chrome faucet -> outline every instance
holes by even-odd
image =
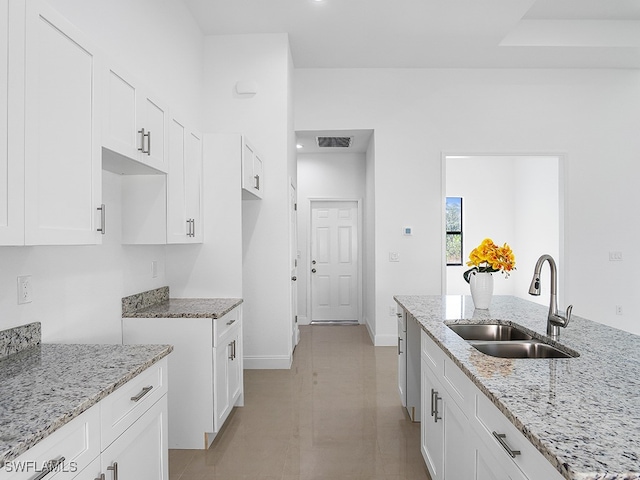
[[[557,268],[554,260],[549,254],[543,254],[537,261],[532,281],[529,290],[530,295],[540,296],[540,275],[542,267],[545,261],[549,262],[551,273],[550,302],[547,326],[547,335],[555,340],[559,339],[560,327],[566,328],[570,321],[573,305],[568,306],[564,317],[558,313],[557,300]]]

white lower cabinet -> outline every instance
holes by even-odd
[[[108,479],[111,472],[113,480],[168,480],[168,452],[166,440],[164,433],[167,429],[167,409],[166,396],[159,400],[105,450],[101,453],[101,473],[105,473]]]
[[[226,420],[233,407],[243,405],[242,309],[238,306],[220,318],[123,318],[123,338],[125,344],[156,343],[173,345],[169,375],[171,382],[169,402],[168,446],[173,449],[204,449],[208,448]]]
[[[422,400],[421,447],[422,453],[433,480],[471,478],[472,462],[473,462],[472,451],[469,447],[469,420],[458,406],[435,376],[425,361],[422,361]]]
[[[168,480],[167,413],[167,359],[165,358],[120,387],[111,394],[34,446],[16,459],[9,462],[0,470],[0,480],[31,480],[38,478],[61,480]],[[55,465],[49,473],[39,478],[46,465]],[[112,432],[117,432],[117,437],[112,438]]]
[[[485,480],[562,480],[562,476],[550,463],[472,382],[423,330],[421,336],[421,404],[422,408],[421,439],[421,452],[433,480],[457,480],[462,479]]]

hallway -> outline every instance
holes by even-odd
[[[411,423],[402,408],[397,390],[397,356],[395,347],[373,347],[365,326],[303,326],[291,370],[245,370],[245,407],[235,409],[224,428],[209,450],[169,450],[170,480],[374,480],[429,479],[419,448],[420,424]]]

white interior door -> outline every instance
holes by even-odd
[[[314,201],[311,205],[311,316],[312,322],[340,321],[359,322],[358,229],[358,203],[354,201]]]

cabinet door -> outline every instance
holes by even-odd
[[[469,439],[469,421],[458,406],[446,392],[441,392],[441,399],[437,409],[442,412],[444,431],[444,478],[449,479],[463,479],[470,478],[473,470],[472,465],[474,452],[472,444]]]
[[[99,134],[100,109],[97,99],[99,68],[95,50],[83,35],[44,2],[36,0],[27,3],[26,35],[25,126],[25,243],[29,245],[88,244],[101,243],[101,236],[98,231],[100,215],[97,210],[101,202],[101,164]]]
[[[234,407],[238,398],[242,392],[243,374],[242,339],[241,326],[239,323],[234,329],[234,333],[232,337],[232,343],[231,347],[232,351],[229,360],[229,399],[230,409]]]
[[[101,470],[107,477],[122,480],[168,480],[168,453],[166,437],[167,425],[167,398],[165,394],[152,406],[103,452],[101,456]]]
[[[137,131],[145,130],[145,137],[141,139],[142,145],[142,152],[141,161],[146,164],[162,172],[168,172],[168,129],[169,121],[168,110],[165,104],[158,99],[147,94],[140,95],[138,99],[139,103],[138,107],[139,113]]]
[[[254,152],[255,154],[253,160],[253,182],[254,192],[257,196],[262,197],[263,188],[264,184],[263,177],[263,162],[260,154]]]
[[[107,90],[103,131],[102,145],[112,151],[136,160],[140,154],[141,135],[137,131],[137,126],[139,122],[137,116],[137,98],[140,94],[135,81],[120,70],[108,67],[107,71],[106,86]]]
[[[22,59],[24,42],[24,31],[20,28],[23,22],[16,20],[25,14],[23,10],[14,11],[12,6],[11,14],[15,21],[10,21],[9,0],[0,0],[0,112],[5,112],[0,118],[0,245],[24,245],[24,173],[23,128],[19,120],[21,115],[24,84]]]
[[[436,412],[436,408],[443,393],[443,389],[423,359],[421,369],[421,386],[422,390],[421,401],[421,451],[430,474],[433,480],[444,480],[444,418],[442,415],[442,410]]]
[[[190,229],[190,225],[187,217],[185,195],[186,187],[185,180],[185,156],[186,130],[183,124],[176,119],[172,119],[169,124],[169,171],[167,177],[167,243],[186,243],[187,236]]]
[[[185,162],[185,197],[187,218],[191,220],[192,224],[191,229],[191,235],[188,239],[190,243],[203,243],[203,234],[202,197],[202,136],[195,132],[190,132],[187,138]]]
[[[214,366],[214,410],[215,414],[214,423],[214,428],[217,433],[220,430],[232,407],[229,386],[231,357],[233,346],[233,335],[226,335],[221,341],[215,349]]]

